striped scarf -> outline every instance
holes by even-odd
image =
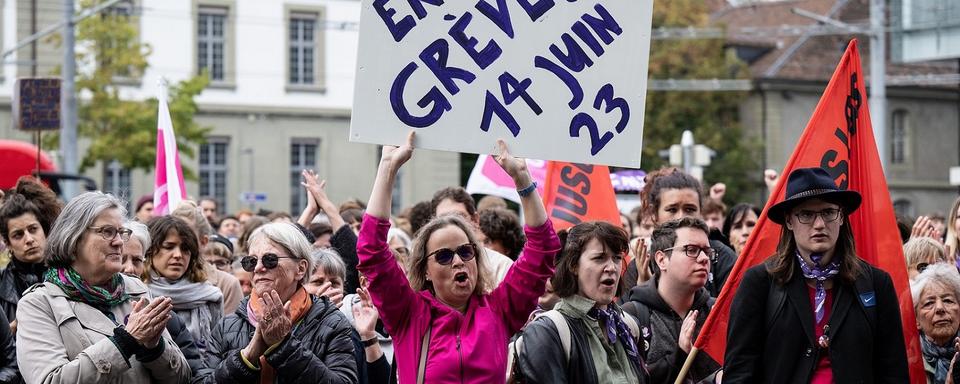
[[[130,296],[125,293],[124,281],[120,274],[115,274],[105,287],[91,285],[86,281],[72,268],[51,268],[46,272],[44,277],[45,281],[56,285],[63,290],[69,300],[86,303],[105,313],[110,313],[110,309],[128,300]]]

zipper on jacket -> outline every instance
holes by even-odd
[[[458,330],[457,339],[457,348],[459,360],[460,374],[460,382],[463,383],[464,370],[463,367],[463,362],[461,346],[461,337],[459,332]]]

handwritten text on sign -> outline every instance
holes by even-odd
[[[506,138],[513,152],[522,157],[639,167],[652,7],[652,0],[610,1],[588,0],[486,0],[454,1],[434,0],[365,0],[362,12],[357,78],[351,132],[351,140],[387,144],[400,144],[409,129],[418,129],[418,147],[476,153],[491,153],[496,138]]]
[[[13,111],[14,124],[21,130],[56,130],[60,128],[61,79],[57,78],[20,78],[15,85]]]

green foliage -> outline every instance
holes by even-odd
[[[120,95],[123,85],[139,85],[148,65],[147,58],[151,52],[150,46],[139,41],[138,16],[119,15],[108,10],[99,15],[88,18],[77,24],[77,68],[76,87],[78,94],[78,136],[89,139],[91,144],[80,164],[81,172],[101,162],[116,160],[125,168],[152,171],[155,164],[157,131],[158,101],[155,97],[142,101],[122,99]],[[199,75],[182,81],[169,87],[168,103],[180,154],[193,159],[195,146],[205,142],[205,136],[210,129],[194,122],[197,106],[193,99],[205,88],[209,81],[207,75]],[[106,0],[81,0],[81,7],[86,10]],[[58,135],[50,135],[44,143],[55,147],[59,140]],[[193,170],[183,165],[184,177],[196,179]],[[152,85],[145,84],[144,89],[153,89]]]
[[[711,165],[705,169],[704,182],[707,187],[716,181],[727,184],[727,202],[732,203],[751,198],[762,185],[759,167],[759,141],[744,136],[739,121],[739,107],[748,95],[744,92],[659,92],[649,91],[647,95],[642,160],[644,170],[653,171],[668,163],[659,156],[659,151],[679,143],[683,130],[692,130],[697,143],[706,145],[718,152]],[[649,79],[721,79],[744,78],[748,76],[745,64],[726,52],[723,39],[700,39],[696,40],[652,40],[650,55]],[[653,27],[706,27],[708,22],[708,8],[703,0],[672,0],[654,2]]]

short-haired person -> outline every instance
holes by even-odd
[[[517,363],[525,383],[645,383],[649,381],[634,331],[635,321],[616,304],[622,260],[627,250],[628,242],[627,233],[619,226],[600,221],[579,223],[568,230],[555,275],[551,279],[553,290],[560,299],[554,308],[562,317],[564,324],[559,325],[547,316],[538,317],[524,328]],[[561,339],[560,326],[569,329],[569,359]]]
[[[906,259],[908,276],[912,282],[926,267],[935,264],[948,262],[944,246],[939,241],[929,237],[913,237],[904,246],[904,255]]]
[[[153,197],[152,195],[144,195],[138,199],[134,213],[133,219],[144,224],[154,217],[153,212],[154,208]]]
[[[436,192],[431,201],[434,217],[454,214],[459,216],[470,224],[473,231],[473,235],[479,239],[481,243],[485,242],[485,237],[479,226],[479,215],[473,197],[462,187],[447,187]],[[492,287],[496,286],[504,279],[514,260],[501,253],[489,248],[484,247],[487,258],[486,270],[493,278]]]
[[[164,297],[149,297],[147,287],[138,279],[122,274],[121,252],[124,241],[129,240],[130,232],[122,226],[125,215],[124,203],[112,196],[98,192],[87,192],[71,199],[51,229],[44,258],[50,268],[42,285],[36,285],[23,296],[18,309],[17,355],[20,371],[26,383],[180,383],[189,381],[191,373],[187,361],[165,330],[172,308],[171,299]]]
[[[289,223],[271,223],[260,227],[251,234],[249,255],[240,260],[244,269],[253,273],[254,289],[249,298],[245,298],[234,313],[224,318],[215,329],[204,375],[205,383],[357,383],[358,371],[352,334],[355,332],[340,311],[330,302],[311,295],[303,288],[313,269],[308,257],[312,247],[296,225]]]
[[[235,242],[240,237],[242,229],[242,224],[234,215],[227,215],[220,220],[217,229],[217,233],[233,242]]]
[[[911,282],[911,292],[919,330],[925,369],[928,383],[943,384],[947,379],[951,361],[955,356],[960,327],[960,274],[954,266],[944,263],[929,266]]]
[[[217,199],[209,196],[206,196],[201,198],[198,202],[198,206],[201,208],[203,216],[207,219],[209,223],[213,223],[217,222],[219,213],[218,206],[219,205]]]
[[[145,224],[138,221],[131,221],[129,220],[124,222],[123,226],[131,231],[130,239],[125,242],[122,249],[122,260],[123,268],[122,273],[139,279],[142,277],[145,267],[145,258],[146,250],[151,246],[151,241],[149,229]]]
[[[14,190],[7,194],[0,208],[0,234],[11,256],[9,265],[0,272],[0,306],[10,322],[11,329],[16,332],[18,300],[22,297],[24,291],[33,285],[42,282],[47,268],[43,261],[48,235],[62,207],[55,194],[48,188],[29,177],[21,177]]]
[[[207,245],[201,249],[203,261],[217,269],[226,273],[231,273],[233,264],[235,260],[233,249],[233,243],[228,239],[218,234],[210,235]]]
[[[721,230],[726,217],[727,207],[722,202],[712,199],[705,199],[703,206],[702,216],[709,229]]]
[[[223,293],[207,281],[207,269],[201,256],[198,244],[191,227],[182,220],[171,216],[163,216],[151,220],[149,224],[151,243],[146,252],[145,268],[142,277],[152,295],[170,297],[174,312],[181,317],[192,335],[202,356],[206,353],[207,347],[212,337],[212,329],[224,315],[222,307]]]
[[[484,246],[494,250],[508,257],[512,260],[517,260],[525,242],[525,238],[521,224],[518,215],[511,210],[504,208],[491,208],[484,210],[480,210],[478,224],[480,229],[484,235]]]
[[[702,220],[690,216],[664,223],[654,230],[650,252],[652,259],[658,266],[652,279],[633,288],[627,296],[622,308],[639,320],[641,329],[649,329],[649,332],[642,332],[645,342],[641,352],[645,358],[652,383],[673,383],[680,371],[704,322],[707,318],[714,301],[705,287],[710,270],[710,259],[715,250],[710,247],[708,235],[709,229]],[[721,367],[706,354],[700,354],[695,359],[686,376],[688,382],[712,381],[712,375]]]
[[[320,297],[325,297],[331,301],[335,306],[340,307],[344,296],[344,282],[346,278],[346,267],[339,254],[333,249],[314,249],[309,256],[313,265],[313,272],[304,286],[310,294]]]
[[[360,259],[359,270],[368,279],[370,295],[389,334],[393,336],[399,383],[440,383],[453,382],[476,383],[504,383],[507,363],[506,347],[511,336],[520,330],[544,289],[544,280],[553,273],[553,261],[560,244],[524,161],[510,156],[504,141],[499,141],[500,151],[497,162],[519,187],[526,227],[527,243],[522,254],[500,285],[491,290],[484,266],[487,253],[479,244],[471,224],[459,215],[441,215],[420,229],[410,253],[406,277],[398,265],[387,243],[393,185],[399,168],[412,156],[414,135],[411,130],[403,147],[384,146],[357,247]]]
[[[783,226],[780,242],[774,255],[746,272],[736,292],[730,311],[723,377],[723,383],[905,383],[909,381],[906,353],[897,294],[889,274],[868,264],[858,257],[848,216],[860,206],[861,196],[855,191],[838,189],[832,176],[820,168],[801,168],[790,172],[787,182],[785,199],[768,209],[767,216],[773,222]]]

